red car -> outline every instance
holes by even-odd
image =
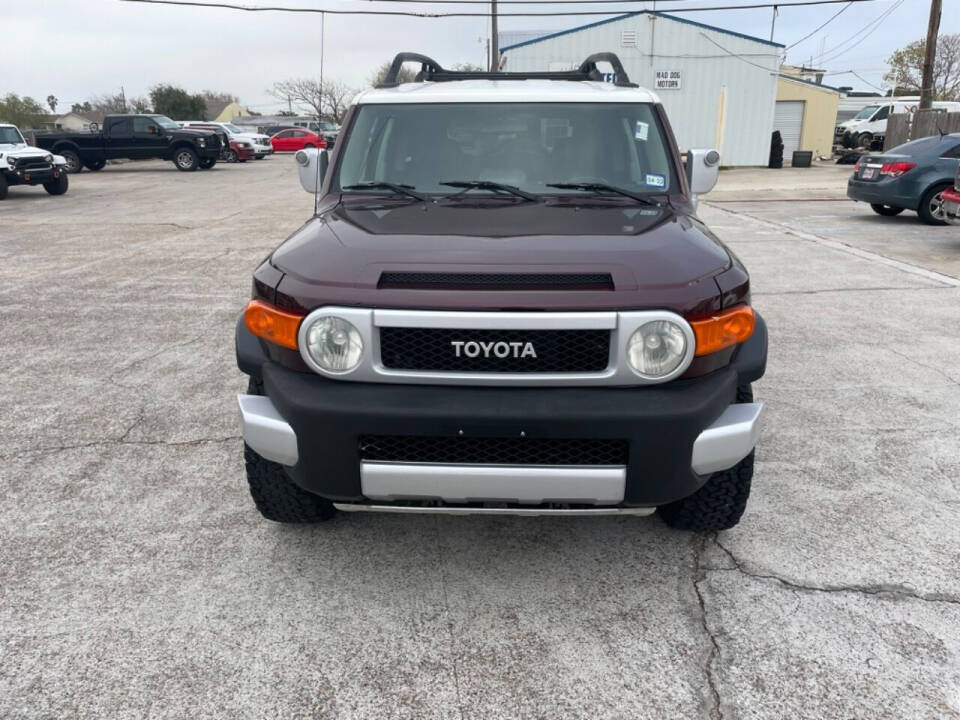
[[[274,151],[297,151],[305,148],[326,148],[326,142],[324,138],[304,128],[290,128],[279,132],[272,136],[270,141]]]

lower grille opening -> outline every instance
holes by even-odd
[[[360,460],[371,461],[447,464],[464,464],[622,466],[627,465],[629,443],[624,439],[575,439],[499,437],[447,437],[366,435],[359,438]]]

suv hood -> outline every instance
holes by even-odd
[[[310,220],[272,255],[271,263],[285,274],[277,289],[307,310],[325,304],[389,307],[524,309],[580,309],[664,307],[684,313],[711,312],[719,308],[719,291],[715,276],[730,268],[734,261],[728,250],[700,221],[684,212],[603,198],[556,203],[514,203],[509,200],[469,200],[428,204],[398,199],[364,201],[353,198]],[[607,273],[613,281],[614,290],[502,290],[378,288],[381,274],[387,271],[441,273]]]

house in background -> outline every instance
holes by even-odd
[[[208,101],[206,105],[206,120],[216,122],[233,122],[236,118],[251,115],[250,111],[237,102],[210,102]]]
[[[820,84],[815,78],[823,79],[823,71],[784,65],[777,79],[777,95],[773,129],[780,132],[784,147],[784,158],[787,162],[795,150],[812,151],[814,157],[831,155],[841,93],[840,89]]]
[[[512,42],[501,42],[501,68],[507,71],[556,71],[577,68],[591,53],[616,51],[631,81],[656,92],[666,109],[681,151],[696,147],[713,147],[719,149],[724,166],[756,166],[768,164],[782,44],[656,11],[636,11],[567,30]],[[515,39],[501,34],[501,40]]]

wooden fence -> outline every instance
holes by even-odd
[[[948,113],[936,110],[923,110],[913,114],[907,113],[900,113],[892,115],[887,119],[887,128],[884,146],[884,151],[900,145],[910,140],[936,135],[940,133],[953,133],[960,132],[960,113]]]

